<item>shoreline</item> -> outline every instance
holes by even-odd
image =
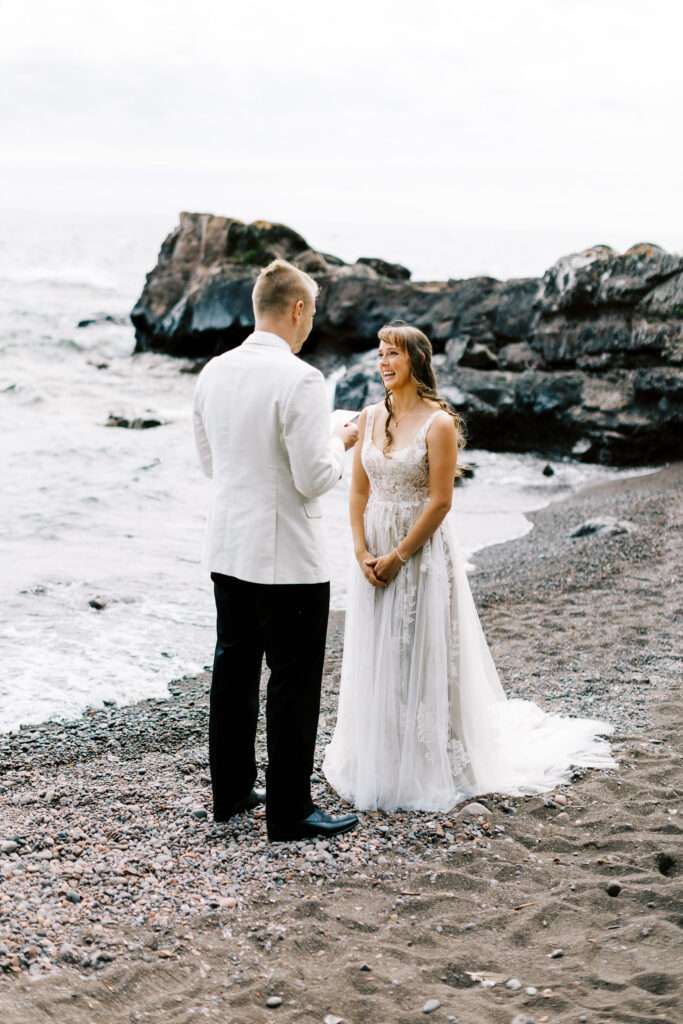
[[[440,1001],[434,1020],[506,1024],[518,1013],[554,1021],[658,1019],[672,1022],[680,982],[673,963],[680,935],[673,889],[681,869],[677,814],[682,780],[677,743],[680,673],[673,614],[681,593],[679,560],[681,463],[644,475],[595,484],[528,514],[535,528],[521,538],[480,550],[470,583],[506,692],[535,700],[546,709],[610,720],[618,770],[580,771],[555,799],[484,796],[484,812],[362,814],[359,828],[335,843],[267,844],[262,811],[216,827],[200,812],[210,812],[206,747],[208,674],[175,682],[170,698],[88,711],[72,723],[50,722],[0,738],[0,840],[19,841],[14,851],[0,854],[0,1016],[10,1024],[34,1024],[67,1014],[70,1024],[157,1019],[188,1022],[198,1014],[220,1021],[232,1012],[244,1021],[321,1021],[329,1013],[348,1021],[414,1020],[428,998]],[[316,770],[334,722],[343,635],[343,611],[331,614]],[[606,514],[635,523],[634,533],[567,538],[587,518]],[[318,774],[313,797],[325,807],[341,804]],[[264,1007],[269,996],[284,1000],[276,1012]],[[605,891],[612,882],[622,887],[614,898]],[[265,755],[259,731],[259,764]]]
[[[118,708],[138,701],[145,693],[164,701],[170,697],[168,680],[199,669],[211,659],[212,638],[206,635],[183,642],[180,613],[164,626],[163,619],[150,623],[155,632],[145,641],[146,619],[134,619],[141,588],[122,580],[112,590],[102,578],[97,582],[82,585],[74,579],[69,584],[82,592],[73,629],[82,638],[75,654],[59,643],[55,659],[43,661],[48,674],[37,688],[41,668],[35,664],[31,675],[26,671],[27,653],[18,645],[10,651],[11,663],[5,673],[7,683],[0,699],[0,750],[7,735],[26,735],[52,721],[66,726],[91,710],[101,710],[106,701],[115,700]],[[587,479],[577,480],[580,463],[554,463],[555,475],[548,483],[541,473],[546,461],[537,457],[532,465],[486,464],[479,466],[479,485],[470,481],[455,491],[452,522],[469,574],[478,573],[482,554],[490,547],[508,544],[533,531],[533,514],[552,504],[570,499],[595,485],[594,472],[615,472],[607,467],[596,467]],[[344,608],[352,552],[348,524],[346,496],[344,491],[325,507],[333,564],[331,606],[334,613]],[[85,598],[94,598],[111,607],[98,620],[105,643],[112,628],[121,628],[121,610],[127,605],[131,610],[125,625],[127,643],[120,646],[128,655],[111,664],[100,660],[91,665],[83,639],[94,626],[86,619],[93,614]],[[168,648],[175,651],[181,664],[175,667],[159,656],[152,669],[149,665],[137,691],[126,672],[129,666],[135,674],[135,655],[144,662],[145,642],[157,650]],[[18,621],[26,627],[37,609],[56,597],[59,575],[52,578],[35,577],[36,589],[23,589],[18,576],[11,585],[23,593],[40,593],[47,583],[48,598],[40,597],[40,607],[23,604]],[[195,573],[191,581],[184,579],[198,599],[209,600],[209,592]],[[616,471],[623,479],[658,472],[656,466]],[[211,633],[211,610],[202,606],[203,634]],[[179,611],[194,623],[193,608],[197,607],[190,597]],[[499,472],[509,483],[490,486]],[[48,630],[58,629],[54,616],[45,625]],[[86,677],[91,684],[91,693],[82,683]],[[108,681],[103,685],[99,669],[103,670]],[[176,585],[182,589],[183,581],[175,575]],[[485,452],[473,452],[474,457],[491,455]],[[112,610],[120,617],[112,625]],[[23,572],[17,561],[16,572]],[[8,608],[10,619],[15,609]],[[18,699],[12,700],[13,689]]]

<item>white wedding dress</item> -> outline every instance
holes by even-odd
[[[445,811],[467,798],[488,793],[518,795],[545,792],[570,780],[572,766],[615,767],[608,743],[598,735],[612,732],[612,726],[600,721],[567,718],[544,712],[532,702],[505,698],[473,601],[466,572],[448,517],[429,541],[404,564],[387,588],[372,588],[356,565],[349,588],[338,717],[334,735],[326,751],[322,770],[335,790],[358,809],[415,809]],[[367,549],[375,555],[389,553],[406,535],[430,497],[426,437],[435,413],[426,421],[410,445],[385,457],[372,440],[374,409],[368,411],[361,458],[372,487],[365,514]]]

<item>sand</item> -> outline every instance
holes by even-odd
[[[24,845],[0,858],[0,965],[17,956],[0,974],[0,1020],[9,1024],[221,1021],[362,1022],[456,1021],[461,1023],[679,1021],[681,946],[680,745],[681,465],[588,491],[533,514],[535,529],[524,538],[480,553],[471,584],[505,689],[561,712],[604,717],[614,723],[618,770],[578,772],[571,786],[544,797],[507,799],[485,794],[482,813],[363,815],[358,830],[329,844],[267,845],[261,812],[221,828],[193,815],[208,805],[205,741],[207,677],[176,683],[170,699],[92,713],[70,730],[54,724],[19,733],[0,747],[4,771],[0,797],[0,839],[16,833]],[[318,765],[334,720],[343,620],[334,616],[330,628]],[[153,824],[172,861],[138,864],[132,875],[108,873],[113,858],[144,844]],[[599,514],[633,522],[634,532],[569,538],[573,528]],[[75,870],[99,842],[104,867],[98,876]],[[320,779],[314,795],[326,807],[340,804]],[[40,947],[17,952],[24,929]],[[37,921],[35,897],[40,885],[43,924]],[[70,903],[67,886],[75,886],[82,900]],[[116,811],[119,831],[106,828]]]

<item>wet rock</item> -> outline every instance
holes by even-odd
[[[519,372],[539,366],[542,361],[541,357],[531,346],[527,341],[522,342],[514,342],[503,346],[498,353],[498,363],[502,369]]]
[[[122,317],[109,314],[98,314],[90,318],[80,320],[76,325],[80,329],[95,325],[110,324],[126,326],[128,321]]]
[[[552,477],[555,473],[554,469],[550,464],[546,464],[542,471],[543,475],[547,477]]]
[[[411,271],[402,265],[397,263],[391,263],[379,258],[360,257],[355,263],[368,266],[376,271],[378,275],[394,280],[409,280],[411,276]]]
[[[460,365],[470,367],[476,369],[482,369],[486,370],[498,368],[499,362],[498,356],[487,346],[473,342],[469,342],[466,346],[462,355],[459,361]]]
[[[118,427],[128,429],[149,429],[164,425],[164,421],[150,416],[144,416],[131,418],[124,415],[110,413],[105,426],[110,427]]]
[[[618,520],[614,517],[610,516],[600,516],[585,521],[568,535],[573,538],[592,535],[596,535],[605,537],[626,534],[633,532],[638,528],[634,524],[626,520]]]
[[[377,347],[377,330],[395,316],[423,329],[444,359],[438,370],[440,388],[466,418],[471,443],[480,447],[579,455],[586,460],[628,464],[674,455],[683,416],[683,302],[683,259],[643,242],[622,254],[601,245],[560,259],[542,278],[499,281],[486,277],[440,282],[411,282],[407,269],[377,258],[364,258],[351,265],[329,254],[315,252],[299,234],[284,225],[262,222],[244,224],[231,218],[185,213],[162,246],[159,258],[132,313],[138,350],[152,349],[202,360],[238,345],[252,329],[251,291],[259,268],[279,254],[314,275],[322,287],[315,326],[303,355],[326,370],[349,364],[337,390],[337,407],[359,409],[383,394],[375,368],[347,361]]]

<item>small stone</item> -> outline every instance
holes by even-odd
[[[511,1024],[529,1024],[530,1018],[523,1014],[518,1014],[512,1019]]]
[[[364,963],[359,968],[360,971],[365,972],[371,972],[372,969],[368,964]]]
[[[190,809],[190,812],[193,817],[199,820],[207,819],[207,813],[206,809],[200,806],[195,806]]]
[[[615,897],[619,896],[622,891],[622,885],[618,881],[614,881],[609,883],[606,887],[606,893],[611,897]]]
[[[323,1024],[343,1024],[344,1019],[333,1014],[328,1014],[324,1017]]]
[[[438,999],[431,999],[426,1001],[422,1008],[422,1012],[426,1014],[431,1013],[439,1008],[441,1004]]]
[[[568,823],[570,820],[568,813],[563,811],[564,812],[559,813],[556,817],[557,822],[564,824]]]
[[[17,842],[12,841],[8,840],[0,841],[0,854],[9,854],[17,851],[19,847]]]
[[[564,953],[562,949],[558,948],[554,950],[549,954],[548,953],[549,958],[554,959],[558,959],[563,957]]]
[[[513,991],[517,991],[521,989],[521,982],[516,978],[511,978],[506,982],[505,987],[509,990]]]
[[[543,469],[542,472],[544,476],[549,477],[553,476],[555,472],[553,468],[550,464],[546,464]]]
[[[67,901],[76,904],[82,902],[82,898],[80,894],[74,890],[70,890],[66,892],[65,897]]]
[[[103,610],[106,606],[106,601],[99,597],[96,597],[89,600],[89,606],[96,610]]]
[[[282,997],[274,996],[270,996],[266,1001],[266,1007],[271,1008],[276,1008],[282,1005],[283,1001]]]
[[[489,809],[479,802],[472,802],[464,806],[460,812],[460,816],[468,816],[477,817],[481,815],[488,815],[491,813]]]
[[[537,988],[532,986],[528,986],[525,990],[526,995],[531,996],[533,996],[537,994]]]
[[[555,803],[562,807],[566,807],[568,802],[567,797],[563,794],[556,794],[554,797]]]
[[[81,957],[77,950],[72,946],[68,944],[63,944],[59,951],[59,957],[64,963],[71,964],[78,964]]]
[[[464,930],[469,931],[474,930],[475,926],[474,923],[468,923],[464,926]]]

